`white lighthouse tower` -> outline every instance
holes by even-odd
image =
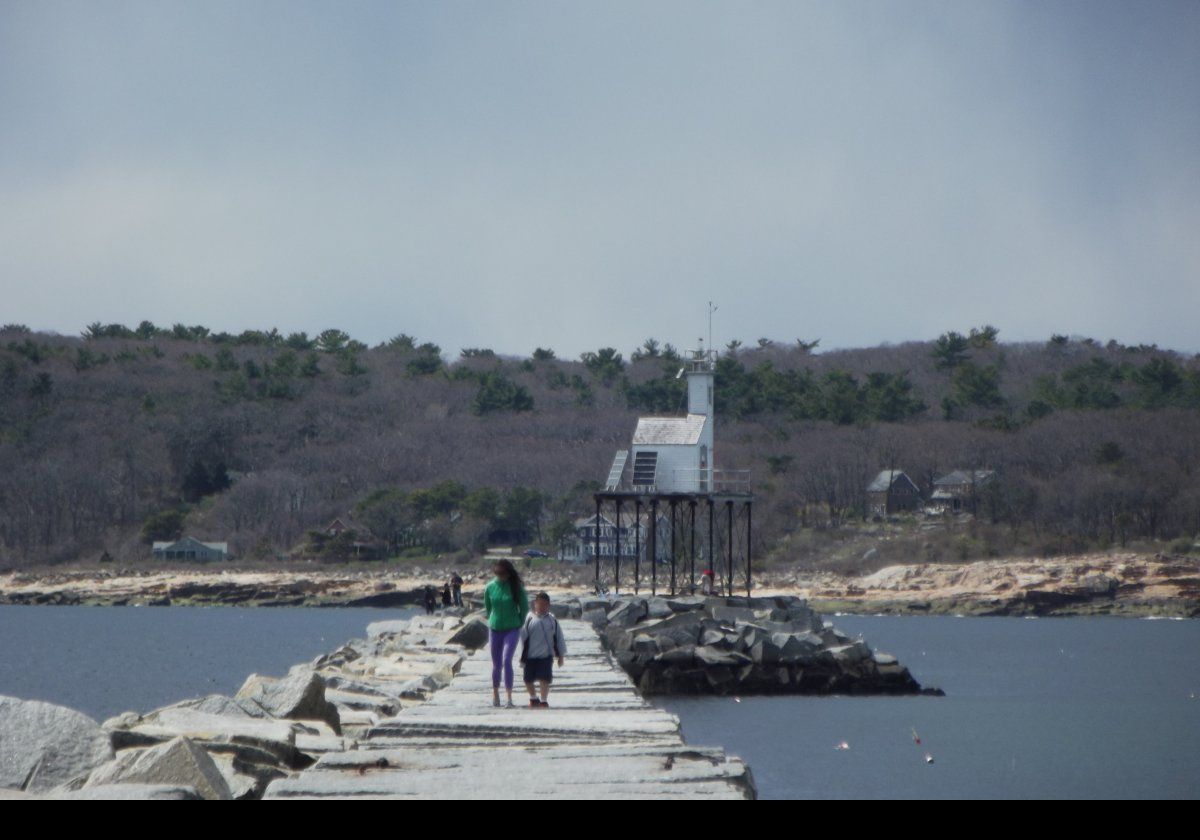
[[[705,348],[687,352],[679,376],[687,381],[687,413],[685,417],[643,417],[638,420],[629,450],[617,451],[606,489],[610,490],[627,489],[636,493],[659,494],[692,494],[714,492],[713,450],[715,417],[714,402],[715,354]],[[630,452],[633,456],[631,472],[626,469]]]

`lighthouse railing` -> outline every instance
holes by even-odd
[[[705,469],[680,468],[672,470],[671,481],[671,488],[674,492],[726,494],[749,494],[751,490],[751,472],[747,470],[726,470],[709,468]]]

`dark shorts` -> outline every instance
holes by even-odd
[[[535,658],[527,659],[524,664],[523,678],[525,683],[530,683],[538,681],[552,682],[552,674],[553,658],[548,657],[546,658]]]

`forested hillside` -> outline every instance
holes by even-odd
[[[0,568],[81,559],[145,557],[149,541],[186,533],[208,540],[228,540],[238,558],[263,559],[299,554],[344,558],[345,545],[309,536],[339,515],[373,531],[389,552],[473,550],[489,540],[552,544],[572,515],[588,511],[590,491],[605,474],[615,450],[626,445],[638,414],[681,412],[685,405],[676,349],[651,339],[631,352],[606,347],[568,361],[541,347],[522,360],[472,348],[449,360],[437,346],[403,335],[371,348],[334,329],[315,336],[254,331],[233,335],[178,325],[167,330],[146,322],[135,328],[94,323],[79,338],[34,333],[16,324],[0,328]],[[880,468],[903,468],[926,491],[936,476],[955,468],[994,468],[1000,477],[984,498],[980,521],[993,529],[979,552],[1074,550],[1151,538],[1188,545],[1200,529],[1200,360],[1162,349],[1055,336],[1039,344],[1004,344],[986,327],[904,345],[820,352],[816,342],[733,342],[723,350],[717,373],[717,466],[752,470],[762,510],[755,518],[758,544],[769,551],[797,529],[838,529],[864,517],[866,485]]]

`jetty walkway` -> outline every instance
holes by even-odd
[[[561,620],[570,652],[564,668],[557,668],[549,709],[530,709],[518,670],[513,709],[491,707],[490,693],[491,661],[486,647],[466,657],[453,680],[420,705],[411,706],[370,726],[352,749],[324,753],[314,765],[295,776],[271,782],[264,798],[498,798],[677,798],[753,799],[756,793],[749,768],[740,759],[726,756],[722,749],[685,745],[675,716],[643,701],[629,678],[606,654],[592,625],[581,620]]]

